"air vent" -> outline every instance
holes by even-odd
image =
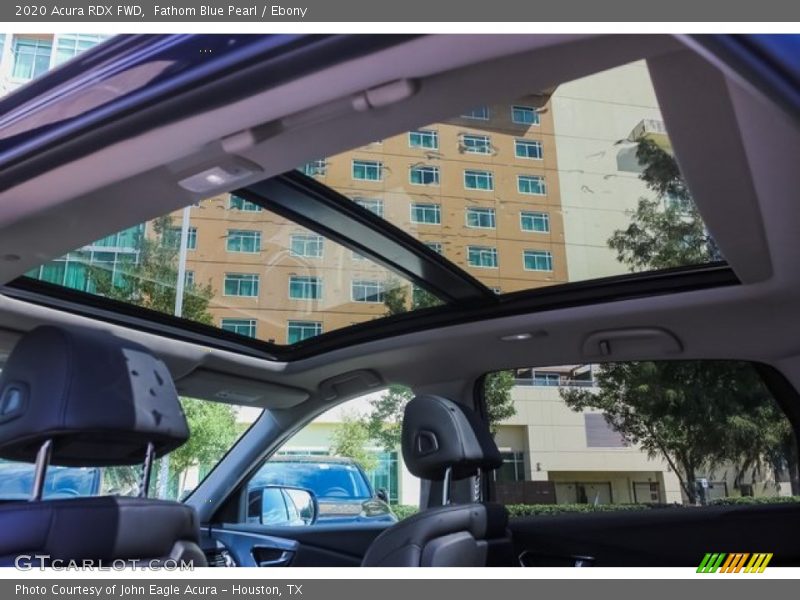
[[[236,564],[229,552],[227,550],[218,548],[211,550],[206,550],[205,553],[209,568],[210,567],[235,567]]]

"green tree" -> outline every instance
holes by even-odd
[[[153,237],[140,239],[138,260],[113,279],[110,271],[95,265],[89,269],[89,278],[97,294],[167,314],[175,314],[176,286],[179,270],[178,265],[179,249],[171,216],[164,216],[152,221]],[[182,318],[207,324],[213,324],[213,317],[207,310],[214,291],[210,284],[202,285],[187,285],[184,290]]]
[[[787,470],[791,474],[793,493],[799,494],[797,448],[789,423],[761,382],[755,370],[747,365],[720,361],[608,364],[598,369],[598,394],[585,390],[562,390],[562,397],[573,410],[592,408],[604,411],[608,421],[628,442],[640,444],[650,456],[661,455],[672,466],[690,503],[696,500],[694,481],[699,470],[710,469],[723,462],[733,461],[737,468],[737,482],[746,471],[771,468],[776,474]],[[618,259],[633,272],[706,263],[720,258],[719,251],[704,226],[673,156],[651,141],[644,139],[637,144],[637,157],[642,167],[641,178],[657,199],[641,199],[627,228],[615,232],[608,241],[609,247],[616,251]]]
[[[180,487],[183,487],[183,481],[189,468],[193,466],[206,466],[216,464],[229,449],[237,439],[239,431],[236,421],[236,410],[232,405],[221,403],[188,398],[182,398],[181,403],[189,425],[190,433],[188,441],[169,455],[170,470],[174,476],[179,478]]]
[[[561,396],[573,410],[597,409],[603,411],[607,421],[630,444],[638,444],[651,457],[661,456],[666,460],[679,479],[683,490],[690,502],[696,502],[695,480],[699,473],[713,469],[722,462],[744,457],[746,451],[750,460],[761,460],[765,455],[763,442],[760,438],[764,420],[774,420],[776,415],[768,413],[772,400],[754,369],[750,365],[727,361],[665,361],[652,362],[610,363],[597,370],[597,391],[582,389],[562,389]],[[748,446],[758,449],[754,453]]]
[[[378,463],[375,453],[369,450],[371,443],[371,435],[367,424],[364,419],[350,415],[345,415],[341,423],[337,424],[331,436],[331,451],[334,455],[350,458],[357,462],[365,471],[370,471],[376,468]]]

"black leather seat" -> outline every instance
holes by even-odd
[[[376,538],[365,555],[362,566],[513,566],[513,548],[507,526],[507,514],[503,505],[478,502],[458,505],[450,504],[425,510],[389,528]],[[413,398],[405,409],[402,432],[402,451],[406,466],[414,476],[434,481],[442,481],[446,501],[450,481],[463,479],[498,468],[502,463],[502,458],[487,426],[469,409],[439,396],[425,395]]]
[[[152,460],[182,445],[188,438],[188,428],[172,379],[165,365],[144,347],[103,332],[79,328],[42,326],[25,335],[13,350],[0,377],[0,458],[36,463],[39,471],[50,464],[68,466],[103,466],[147,464],[145,484]],[[51,561],[110,561],[117,560],[164,561],[171,559],[205,567],[206,560],[199,546],[199,525],[194,509],[180,503],[136,497],[100,497],[41,500],[34,494],[32,501],[0,504],[0,565],[12,564],[19,554],[49,555]]]

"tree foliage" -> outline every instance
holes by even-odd
[[[654,362],[611,363],[599,368],[597,375],[598,390],[564,389],[561,394],[568,406],[575,410],[595,409],[603,411],[608,422],[630,444],[637,444],[651,457],[664,457],[679,478],[683,490],[690,502],[696,502],[695,479],[703,473],[712,471],[723,463],[733,460],[750,468],[762,466],[788,425],[753,368],[746,364],[728,361],[666,361]]]
[[[142,237],[139,246],[139,254],[137,262],[130,264],[120,276],[114,279],[108,270],[95,266],[89,270],[89,276],[97,294],[167,314],[175,314],[176,286],[179,270],[178,266],[179,248],[175,238],[171,216],[164,216],[152,221],[153,237]],[[184,290],[182,317],[190,320],[212,325],[213,317],[207,310],[214,291],[210,284],[202,285],[187,285]]]
[[[377,467],[378,462],[375,453],[369,450],[371,439],[370,431],[365,420],[351,415],[346,415],[333,431],[331,438],[331,452],[335,455],[350,458],[357,462],[364,470],[369,471]]]
[[[190,466],[215,465],[231,447],[236,440],[239,432],[236,421],[236,410],[232,405],[182,397],[181,403],[189,425],[190,435],[188,441],[169,455],[171,471],[178,476],[184,475]]]
[[[642,271],[707,263],[720,258],[717,248],[705,227],[680,173],[677,163],[673,157],[650,140],[644,139],[638,143],[636,155],[643,168],[640,177],[655,195],[655,199],[641,198],[627,228],[615,232],[608,241],[609,247],[616,251],[618,260],[629,267],[631,271]]]
[[[602,410],[611,426],[630,443],[639,445],[651,456],[661,456],[667,460],[680,480],[683,490],[690,502],[696,501],[695,478],[702,472],[709,472],[723,464],[735,466],[737,484],[746,472],[761,472],[770,468],[774,474],[787,471],[791,474],[794,493],[798,493],[797,471],[797,451],[790,425],[752,367],[746,364],[720,361],[697,361],[693,362],[645,362],[602,365],[597,372],[598,390],[562,389],[562,397],[573,410],[595,409]],[[637,157],[642,167],[641,178],[657,199],[641,199],[626,228],[615,232],[608,241],[609,247],[617,252],[617,258],[634,272],[706,263],[720,258],[719,251],[704,226],[673,156],[649,140],[641,140],[637,147]]]

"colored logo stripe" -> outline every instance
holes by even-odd
[[[706,553],[697,569],[697,573],[714,573],[718,571],[722,573],[763,573],[773,556],[773,553],[756,553],[752,554],[748,553]]]

